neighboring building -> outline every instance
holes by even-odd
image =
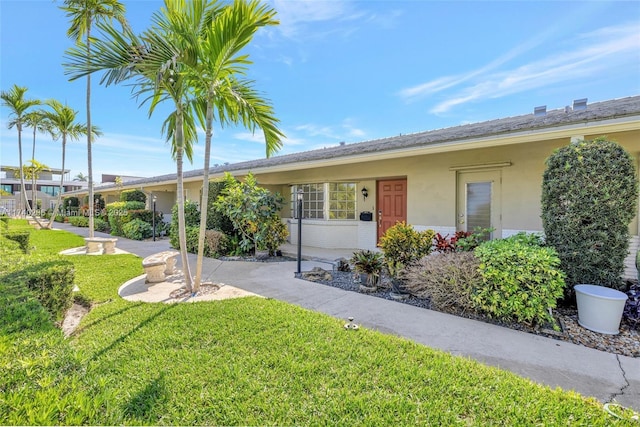
[[[573,106],[547,112],[545,107],[538,107],[530,114],[375,140],[215,167],[210,169],[211,179],[217,179],[227,171],[240,178],[252,171],[262,186],[281,193],[290,200],[281,217],[288,222],[292,242],[298,240],[295,213],[296,190],[303,189],[303,244],[316,247],[374,249],[381,234],[397,221],[405,220],[419,229],[431,228],[443,234],[451,234],[458,230],[471,230],[476,226],[495,228],[492,238],[506,237],[521,231],[541,231],[541,186],[546,158],[557,148],[581,139],[592,139],[603,135],[618,142],[638,161],[640,154],[640,95],[586,105],[586,99],[574,101]],[[176,174],[171,174],[123,183],[122,189],[138,188],[156,196],[158,209],[169,214],[176,199]],[[198,201],[201,188],[202,169],[184,173],[186,198]],[[638,215],[630,225],[632,255],[638,248]],[[100,191],[107,201],[115,200],[119,189],[114,186],[103,186]],[[630,255],[626,275],[634,278],[635,269]],[[359,220],[362,212],[372,212],[372,221]]]
[[[70,180],[70,170],[66,169],[64,170],[52,168],[47,168],[40,172],[36,184],[36,199],[44,210],[53,208],[60,189],[60,180],[63,179],[63,193],[85,189],[87,188],[87,182],[76,181]],[[0,206],[5,208],[10,212],[15,212],[26,210],[21,194],[20,178],[15,176],[20,167],[17,166],[0,166],[0,187],[6,195],[0,196]],[[27,199],[30,206],[34,206],[32,187],[32,180],[25,178],[24,180]],[[34,204],[37,208],[38,203]]]

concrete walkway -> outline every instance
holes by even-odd
[[[277,299],[343,319],[353,316],[356,323],[369,328],[404,337],[431,347],[469,358],[510,371],[544,385],[576,391],[585,396],[592,396],[603,402],[613,401],[640,412],[640,359],[616,355],[561,341],[509,329],[358,293],[309,282],[295,278],[296,262],[265,263],[247,262],[224,262],[206,257],[203,268],[203,279],[218,283],[224,283],[266,297]],[[303,247],[303,258],[309,253],[315,260],[302,262],[303,272],[318,266],[331,270],[331,264],[322,260],[332,261],[342,256],[349,257],[352,251],[335,251]],[[119,238],[116,247],[143,257],[169,248],[168,239],[152,242],[140,242]],[[60,224],[56,226],[81,235],[86,235],[89,230]],[[191,256],[192,269],[195,269],[195,256]]]

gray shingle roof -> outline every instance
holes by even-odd
[[[640,115],[640,95],[589,104],[585,110],[560,109],[549,111],[543,116],[529,114],[446,128],[342,145],[272,157],[268,159],[260,159],[219,166],[210,168],[210,174],[217,174],[297,163],[338,158],[433,145],[454,141],[461,141],[483,137],[500,136],[525,131],[534,131],[556,127],[608,120],[629,116]],[[126,182],[127,186],[169,181],[176,179],[176,173]],[[201,176],[203,169],[184,172],[184,178]]]

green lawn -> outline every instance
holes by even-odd
[[[276,425],[608,425],[616,421],[607,416],[598,402],[572,393],[540,386],[510,373],[436,351],[410,341],[369,330],[345,331],[341,320],[270,299],[254,298],[176,305],[132,303],[118,298],[117,289],[124,281],[141,273],[140,258],[128,255],[68,257],[76,266],[76,279],[84,298],[97,302],[72,339],[64,340],[58,329],[45,322],[16,332],[7,327],[0,330],[0,424],[71,424]],[[74,236],[62,231],[40,230],[31,234],[36,253],[81,245]],[[25,292],[0,284],[0,292],[17,296],[0,300],[0,310],[30,301]]]

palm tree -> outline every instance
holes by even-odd
[[[91,32],[93,23],[119,21],[123,27],[128,27],[125,17],[125,7],[118,0],[64,0],[64,6],[60,8],[66,12],[67,17],[71,19],[71,25],[67,32],[68,36],[75,39],[76,43],[80,42],[85,35],[86,45],[86,53],[85,60],[87,64],[91,64],[91,46],[92,36]],[[92,132],[87,132],[88,189],[89,195],[89,200],[93,201],[92,149]],[[87,73],[86,92],[86,122],[87,129],[92,129],[91,110],[91,76]],[[94,237],[94,226],[93,203],[89,202],[89,237]]]
[[[77,140],[88,132],[88,128],[85,124],[81,124],[76,122],[77,111],[63,104],[56,100],[49,100],[45,103],[50,107],[52,111],[47,111],[46,116],[50,123],[55,139],[61,138],[62,146],[62,157],[61,176],[57,200],[48,227],[51,228],[57,211],[60,205],[63,191],[63,186],[66,151],[66,146],[67,140]],[[102,133],[94,126],[91,133],[95,136],[99,136]]]
[[[104,37],[93,41],[90,49],[91,63],[87,63],[84,59],[83,46],[69,49],[66,56],[71,62],[64,64],[67,74],[71,74],[71,81],[97,71],[106,71],[100,82],[106,85],[115,84],[134,79],[135,97],[143,96],[143,102],[150,101],[149,113],[151,116],[159,104],[166,101],[172,102],[175,110],[163,123],[163,130],[171,144],[172,155],[176,162],[177,178],[177,196],[180,249],[186,288],[192,289],[192,279],[187,256],[184,205],[183,174],[183,159],[185,155],[191,161],[192,147],[196,134],[194,115],[200,116],[201,112],[191,93],[184,75],[185,63],[194,59],[188,54],[193,45],[189,45],[178,35],[195,33],[189,27],[194,21],[202,28],[209,13],[203,10],[196,11],[201,17],[197,20],[187,21],[185,11],[187,7],[184,0],[165,0],[165,7],[152,16],[152,27],[138,37],[128,27],[118,32],[111,26],[100,23],[96,25]]]
[[[109,86],[135,77],[138,96],[145,94],[150,102],[150,115],[162,101],[171,101],[176,109],[163,123],[163,132],[171,142],[172,154],[176,161],[179,240],[185,283],[188,289],[196,292],[200,281],[200,268],[195,283],[191,275],[187,256],[184,211],[183,171],[183,156],[191,160],[192,144],[196,140],[195,119],[207,126],[209,146],[205,158],[205,173],[202,205],[205,217],[201,225],[200,242],[204,237],[203,223],[206,227],[206,206],[208,195],[208,174],[214,107],[218,108],[218,119],[221,124],[240,123],[250,128],[261,127],[267,140],[267,153],[270,154],[280,146],[280,131],[276,128],[270,105],[258,97],[248,81],[240,81],[233,76],[247,60],[245,56],[238,56],[238,51],[246,45],[259,27],[277,23],[273,19],[274,12],[258,6],[257,2],[248,3],[237,1],[234,5],[235,11],[224,11],[230,6],[221,6],[212,1],[196,0],[188,3],[184,0],[165,0],[165,7],[153,15],[153,26],[139,37],[128,31],[118,32],[111,26],[97,25],[106,37],[93,42],[92,65],[84,62],[78,49],[71,49],[67,55],[71,62],[65,65],[74,80],[95,71],[107,70],[101,81]],[[217,16],[226,16],[216,25]],[[209,121],[204,117],[208,109]],[[198,84],[197,97],[193,94]],[[223,37],[217,34],[223,30]]]
[[[85,175],[81,172],[79,172],[75,177],[74,175],[73,181],[87,182],[87,176]]]
[[[282,133],[276,126],[278,121],[273,114],[272,106],[251,87],[253,82],[237,78],[245,74],[246,65],[251,64],[247,55],[241,55],[240,51],[251,42],[254,34],[260,27],[279,24],[275,19],[275,10],[261,5],[259,1],[237,1],[221,9],[199,37],[196,64],[188,69],[190,83],[205,102],[206,108],[204,127],[206,136],[204,160],[200,226],[194,291],[198,291],[201,281],[201,277],[207,216],[210,155],[213,131],[214,111],[218,110],[217,119],[221,126],[240,123],[253,131],[258,127],[263,130],[266,144],[266,152],[267,158],[280,148]]]
[[[32,158],[30,161],[30,165],[24,167],[24,176],[28,179],[30,178],[32,181],[32,209],[38,209],[37,202],[36,180],[38,179],[41,172],[48,169],[48,166]],[[38,219],[34,213],[33,217],[37,222],[42,227]]]
[[[42,103],[38,100],[34,99],[24,99],[24,95],[28,89],[25,87],[21,87],[14,84],[9,91],[2,91],[0,95],[3,105],[11,109],[10,116],[12,118],[9,123],[9,129],[15,126],[18,131],[19,170],[20,171],[21,193],[25,209],[28,205],[24,181],[23,171],[22,150],[22,129],[25,122],[25,117],[28,109]]]
[[[51,133],[51,128],[50,124],[46,118],[44,110],[40,109],[39,110],[28,112],[25,117],[25,124],[33,130],[32,154],[31,159],[32,164],[30,168],[36,168],[36,164],[41,165],[47,168],[47,166],[40,163],[35,160],[36,134],[38,132],[47,132]],[[40,167],[36,173],[31,173],[32,183],[32,200],[35,204],[36,196],[36,181],[37,177],[42,170]],[[38,221],[34,214],[33,218]]]

